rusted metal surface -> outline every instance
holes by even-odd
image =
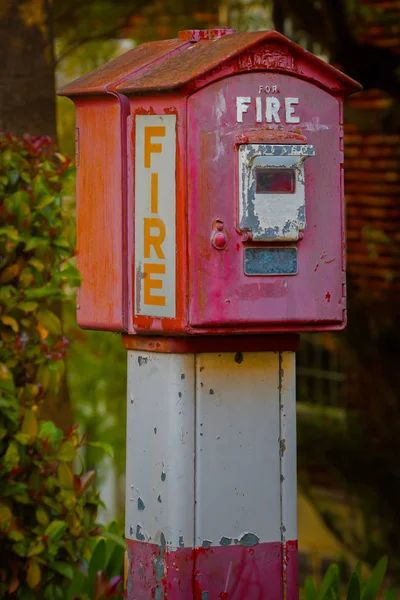
[[[196,29],[179,31],[178,35],[178,39],[184,41],[197,42],[201,40],[214,40],[225,35],[236,33],[236,30],[225,27],[216,28],[201,30]]]
[[[272,333],[277,326],[298,331],[308,328],[313,330],[341,328],[345,322],[344,271],[344,234],[343,201],[341,186],[341,149],[340,100],[303,80],[277,73],[262,74],[255,72],[217,81],[191,95],[188,102],[188,154],[190,178],[188,182],[190,302],[189,322],[192,328],[209,332],[218,327],[254,327],[258,333],[267,325]],[[297,162],[305,151],[304,173],[295,187],[304,194],[290,214],[291,205],[297,194],[252,194],[258,197],[256,206],[249,204],[249,185],[241,190],[241,151],[255,150],[244,165],[251,168],[260,155],[266,162],[276,160],[279,167],[283,159],[279,156],[289,148],[299,155],[291,158]],[[287,219],[295,222],[297,240],[287,247],[297,247],[297,275],[247,275],[244,268],[246,248],[265,244],[282,246]],[[210,222],[217,217],[223,222],[229,242],[223,252],[215,250],[210,242]],[[266,130],[271,144],[237,144],[237,136],[246,136],[246,129],[253,131],[258,122],[260,134]],[[285,131],[304,136],[308,144],[284,144]],[[282,232],[275,241],[264,234],[275,225]],[[266,99],[271,97],[273,110],[268,114]],[[263,93],[267,81],[274,95]],[[272,138],[276,131],[280,141],[274,145]],[[264,109],[259,114],[257,98]],[[245,213],[242,208],[247,201]]]
[[[181,40],[173,39],[160,41],[144,43],[116,58],[87,74],[79,78],[64,86],[57,91],[58,95],[71,97],[75,96],[88,95],[105,94],[128,76],[130,76],[172,52],[177,51],[189,45]]]
[[[256,69],[276,71],[280,72],[290,70],[293,75],[313,79],[322,86],[328,88],[338,94],[359,91],[361,85],[275,31],[266,32],[244,33],[225,35],[213,41],[203,40],[182,49],[179,55],[171,55],[163,63],[147,69],[117,86],[118,91],[129,94],[137,92],[173,89],[187,84],[196,79],[203,79],[205,75],[234,59],[238,59],[232,67],[235,71],[250,71]]]
[[[120,104],[119,100],[113,96],[94,97],[90,103],[78,100],[76,122],[79,133],[77,137],[77,152],[80,158],[77,167],[77,263],[83,281],[77,292],[77,320],[79,325],[86,328],[96,328],[117,331],[124,330],[124,298],[126,298],[127,270],[124,258],[124,243],[123,234],[126,216],[124,195],[123,166],[121,159],[121,150],[124,146],[123,130],[120,126],[121,113],[127,116],[127,107]]]
[[[170,353],[199,353],[211,351],[214,352],[244,352],[251,351],[255,352],[276,351],[298,351],[300,337],[297,335],[260,335],[256,336],[244,335],[228,336],[230,335],[218,336],[199,336],[181,337],[122,335],[122,345],[127,350],[139,350],[147,352]]]

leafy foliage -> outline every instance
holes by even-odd
[[[95,521],[99,499],[93,486],[95,471],[74,473],[73,464],[79,462],[79,451],[85,441],[79,433],[76,425],[64,433],[51,422],[39,421],[40,400],[56,398],[63,371],[67,344],[60,320],[53,310],[54,300],[63,300],[69,287],[76,285],[79,278],[76,269],[70,261],[74,245],[73,233],[63,212],[61,198],[62,183],[68,171],[68,160],[55,151],[49,138],[16,137],[6,136],[0,140],[0,595],[27,600],[38,597],[49,599],[63,597],[62,585],[73,578],[73,565],[81,563],[86,554],[90,555],[89,541],[100,533]]]
[[[90,559],[84,563],[75,571],[73,580],[65,591],[64,600],[100,600],[112,598],[122,597],[123,575],[124,566],[125,544],[121,537],[118,534],[118,525],[113,521],[103,533],[101,538],[92,546]]]
[[[346,600],[376,600],[383,597],[382,591],[382,587],[387,569],[388,561],[387,557],[383,557],[378,562],[368,578],[363,579],[361,573],[361,565],[359,562],[352,574],[347,589],[346,596]],[[311,576],[306,580],[302,596],[304,600],[339,600],[343,597],[340,582],[340,572],[338,564],[332,564],[328,569],[322,582],[319,591]],[[397,600],[397,594],[392,588],[388,588],[384,596],[385,600]]]

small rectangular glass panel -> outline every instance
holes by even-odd
[[[282,247],[278,248],[262,247],[245,248],[244,269],[245,275],[262,275],[266,276],[279,275],[297,275],[297,248],[293,247]]]
[[[286,194],[295,192],[295,169],[270,168],[255,168],[256,186],[256,194],[271,194],[273,193]]]

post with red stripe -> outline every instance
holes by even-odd
[[[160,353],[129,350],[128,355],[128,383],[126,533],[129,561],[127,584],[127,599],[212,600],[295,599],[297,595],[297,535],[295,417],[295,353],[291,351],[192,353]]]

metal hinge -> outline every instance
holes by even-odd
[[[342,271],[342,302],[343,310],[347,309],[346,308],[347,291],[346,276],[346,271]]]

